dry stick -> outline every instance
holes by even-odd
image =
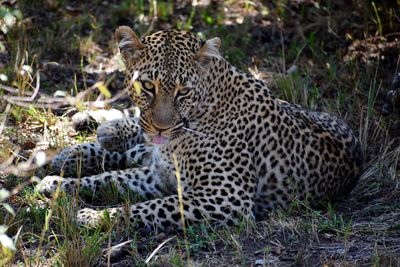
[[[111,265],[111,235],[109,235],[108,241],[108,245],[107,260],[107,267],[110,267]]]
[[[85,105],[89,108],[91,107],[102,108],[106,107],[106,105],[114,102],[126,95],[128,94],[134,83],[137,79],[139,74],[138,71],[135,71],[133,76],[130,81],[130,82],[127,87],[126,87],[121,91],[114,96],[112,98],[101,101],[97,101],[91,102],[90,101],[82,103]]]
[[[16,88],[1,84],[0,83],[0,88],[10,93],[17,94],[19,94],[19,90]],[[33,94],[30,92],[25,92],[26,95],[30,96]]]
[[[40,88],[40,74],[38,70],[36,73],[36,86],[34,91],[31,97],[31,101],[33,101],[35,98]]]
[[[282,55],[282,61],[283,73],[286,74],[286,70],[285,57],[284,42],[284,39],[282,30],[282,26],[283,25],[279,24],[279,28],[281,41]]]
[[[117,249],[131,243],[134,240],[130,239],[128,240],[113,246],[111,246],[110,239],[109,240],[108,247],[102,251],[102,253],[106,252],[107,254],[107,266],[110,266],[110,261],[112,252]]]
[[[32,97],[31,98],[32,101],[36,96],[40,88],[40,75],[38,70],[36,73],[36,85],[35,89],[33,93],[31,92],[25,92],[24,91],[25,95]],[[13,94],[17,94],[17,96],[20,92],[21,91],[17,88],[16,88],[2,84],[0,84],[0,88],[8,92]]]
[[[35,102],[34,103],[31,97],[27,97],[13,96],[6,95],[4,96],[0,96],[0,100],[4,100],[9,103],[19,106],[24,107],[28,107],[45,108],[56,109],[62,106],[69,105],[70,105],[76,102],[74,98],[56,98],[48,96],[41,99],[39,99]]]
[[[11,98],[3,97],[0,96],[0,99],[4,99],[5,100],[9,103],[18,106],[28,108],[34,106],[32,107],[41,108],[45,108],[56,109],[66,104],[64,103],[52,103],[54,104],[48,103],[33,103],[25,101],[17,101]]]
[[[6,123],[8,116],[9,113],[11,108],[11,104],[9,103],[8,103],[5,110],[3,114],[3,116],[0,126],[0,137],[4,129],[4,127]]]
[[[40,89],[40,73],[38,70],[36,73],[36,85],[33,92],[26,92],[24,93],[28,96],[15,96],[11,95],[0,96],[0,99],[2,99],[8,102],[8,103],[24,107],[30,107],[37,96]],[[49,102],[61,102],[59,99],[55,100],[55,98],[53,98],[44,94],[43,96],[48,100],[44,101],[39,99],[38,102],[45,102],[45,104],[35,104],[32,106],[39,107],[47,108],[50,107],[54,107],[54,105],[50,105],[49,106]],[[0,88],[1,88],[10,93],[15,94],[19,94],[19,90],[16,88],[0,84]],[[59,107],[61,105],[55,105],[55,106]],[[28,102],[29,103],[24,103],[24,102]],[[30,86],[32,86],[31,83]]]
[[[32,102],[31,96],[14,96],[4,95],[2,98],[7,101],[9,102],[12,101],[19,101],[28,102]]]
[[[177,236],[173,236],[164,241],[159,245],[157,247],[149,256],[145,261],[145,262],[147,265],[150,261],[159,250],[168,242],[175,238]]]
[[[137,79],[139,74],[138,71],[135,71],[134,74],[131,79],[130,82],[127,87],[125,87],[122,91],[118,93],[113,97],[107,100],[104,101],[107,103],[111,103],[116,101],[122,97],[127,94],[132,87],[134,83]]]
[[[30,104],[35,105],[38,103],[52,104],[53,103],[65,103],[66,105],[66,101],[74,97],[61,98],[48,96],[44,94],[44,95],[41,96],[43,97],[36,100],[36,103],[33,103],[33,101],[32,97],[22,96],[18,96],[8,95],[0,96],[0,99],[2,99],[8,102],[12,102],[23,103],[21,102],[32,103]]]

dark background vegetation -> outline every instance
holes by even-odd
[[[164,29],[177,28],[194,32],[204,39],[219,36],[222,40],[221,52],[229,62],[246,72],[267,80],[276,96],[312,109],[330,112],[343,117],[360,137],[365,150],[366,168],[358,186],[349,197],[322,210],[311,209],[308,203],[295,203],[289,211],[278,211],[264,222],[245,222],[233,229],[213,229],[203,226],[190,229],[188,237],[189,249],[181,236],[169,241],[150,262],[159,266],[194,264],[214,266],[253,265],[353,265],[400,266],[400,140],[400,82],[394,82],[400,63],[400,1],[377,1],[345,0],[329,1],[306,0],[244,1],[164,1],[124,0],[118,1],[16,0],[1,1],[0,14],[0,159],[0,188],[12,190],[10,196],[0,201],[5,206],[0,206],[0,224],[9,226],[7,236],[19,235],[15,250],[0,250],[0,265],[6,262],[21,262],[27,264],[82,266],[111,263],[143,265],[147,256],[168,237],[161,235],[146,237],[118,229],[111,229],[105,233],[82,230],[73,225],[73,216],[81,202],[64,196],[50,200],[33,192],[31,184],[32,176],[44,177],[48,169],[20,163],[34,163],[39,151],[45,151],[48,157],[68,145],[93,139],[92,132],[77,133],[70,127],[69,116],[88,107],[87,102],[105,100],[107,93],[92,86],[101,81],[114,96],[122,89],[123,69],[113,34],[117,26],[128,25],[141,35]],[[110,247],[130,239],[115,258],[100,258]],[[106,107],[125,108],[129,102],[119,101],[115,103],[107,103]],[[78,92],[87,92],[80,98]]]

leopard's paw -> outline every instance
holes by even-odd
[[[88,130],[92,130],[97,128],[99,124],[90,114],[88,111],[84,111],[74,114],[71,119],[72,127],[77,131]]]
[[[50,194],[56,191],[60,183],[62,184],[63,178],[59,176],[45,176],[35,187],[35,191],[36,191],[43,194]]]
[[[110,121],[104,123],[97,128],[97,140],[103,148],[109,151],[116,151],[120,152],[124,151],[125,147],[124,141],[118,137],[121,135],[121,131],[120,126],[117,121]]]
[[[79,210],[77,216],[77,223],[80,225],[85,226],[91,228],[96,228],[102,224],[104,220],[104,212],[102,211],[97,211],[89,208],[86,208]]]
[[[85,226],[89,228],[96,228],[100,226],[104,227],[105,226],[109,227],[115,224],[119,224],[118,219],[121,218],[121,209],[119,208],[111,208],[104,210],[96,210],[88,208],[84,208],[84,209],[79,210],[77,216],[77,223],[82,226]]]

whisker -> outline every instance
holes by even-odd
[[[202,125],[203,130],[204,128],[208,128],[220,133],[220,134],[225,135],[227,134],[225,133],[221,130],[216,128],[209,125]],[[198,125],[195,125],[199,123],[195,122],[191,122],[193,121],[189,122],[189,124],[195,126],[197,129]]]
[[[186,131],[194,134],[205,138],[207,140],[215,144],[219,144],[218,143],[215,139],[211,138],[208,134],[206,134],[192,129],[185,127],[180,128]],[[202,144],[207,145],[207,143],[202,139],[199,140]],[[215,146],[214,149],[215,151]]]
[[[195,133],[206,137],[209,137],[208,134],[203,133],[192,129],[185,127],[183,127],[181,128],[187,131]]]

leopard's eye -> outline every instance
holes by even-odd
[[[177,97],[180,98],[188,96],[191,92],[192,90],[190,88],[186,87],[184,88],[183,88],[177,91]]]
[[[143,91],[148,95],[152,97],[154,97],[155,93],[155,87],[153,83],[149,81],[142,81],[141,83]]]

